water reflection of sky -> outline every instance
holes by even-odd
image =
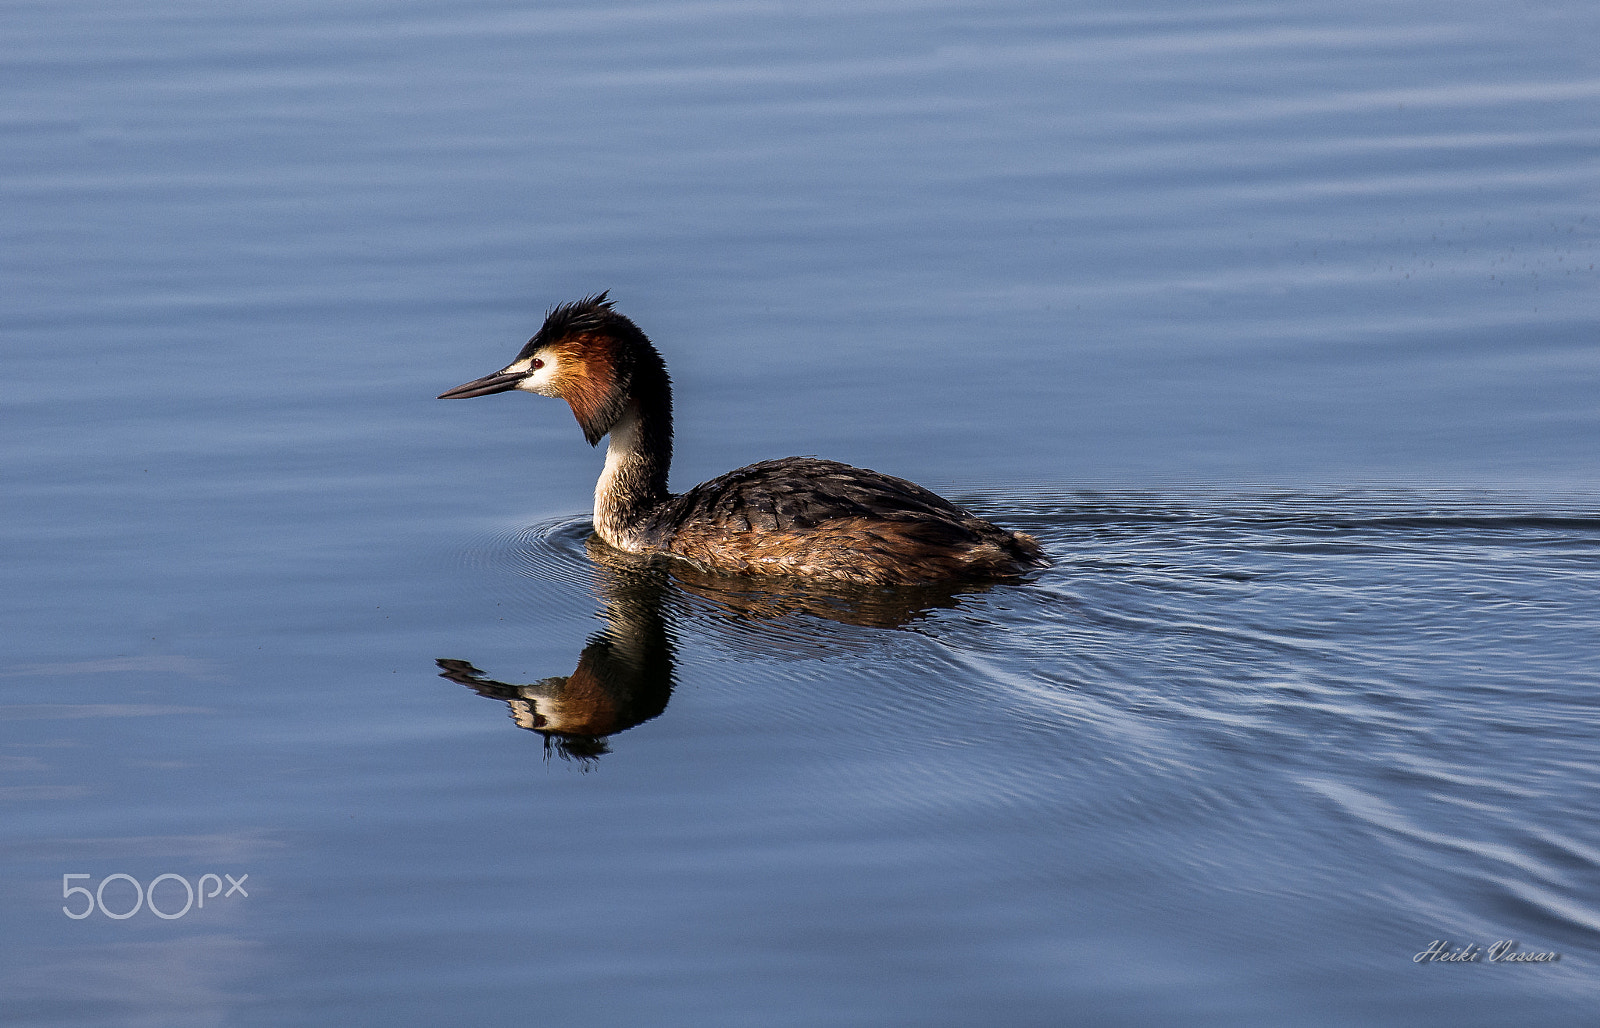
[[[936,1023],[1186,1019],[1403,1023],[1511,1016],[1559,1022],[1593,986],[1595,827],[1593,470],[1600,439],[1594,285],[1592,4],[1325,4],[1197,9],[1191,5],[757,4],[99,3],[13,3],[0,46],[0,319],[8,359],[0,387],[0,586],[9,648],[0,669],[5,1016],[20,1023],[439,1020],[559,1019]],[[572,676],[620,619],[580,529],[599,464],[560,405],[519,396],[454,406],[430,398],[514,351],[548,305],[605,288],[655,338],[677,382],[679,489],[751,460],[812,452],[910,478],[1047,539],[1059,561],[1034,583],[935,601],[899,628],[819,617],[811,602],[669,581],[658,597],[674,682],[663,710],[614,735],[582,775],[433,665],[456,657],[507,689]],[[60,875],[250,873],[251,897],[178,919],[67,920]],[[1438,937],[1487,945],[1507,934],[1566,953],[1559,967],[1418,967],[1409,958]]]

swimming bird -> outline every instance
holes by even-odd
[[[590,445],[609,435],[606,459],[595,490],[593,525],[598,537],[612,547],[631,554],[666,555],[718,574],[762,575],[886,585],[1017,577],[1046,561],[1034,537],[1000,528],[909,481],[831,461],[804,456],[765,461],[741,468],[676,495],[667,488],[673,442],[671,382],[663,359],[645,334],[602,293],[550,309],[542,326],[507,367],[442,393],[440,399],[468,398],[515,390],[566,400]]]

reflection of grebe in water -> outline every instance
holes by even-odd
[[[439,659],[440,676],[471,688],[481,696],[506,702],[516,725],[543,735],[546,747],[564,757],[588,760],[608,752],[606,737],[652,719],[664,711],[675,682],[675,642],[666,611],[676,589],[682,591],[673,607],[684,610],[683,593],[709,602],[716,617],[757,624],[797,616],[815,616],[846,624],[882,628],[900,627],[934,608],[955,606],[959,595],[988,588],[982,583],[954,583],[937,586],[885,588],[839,583],[767,583],[755,590],[749,577],[720,576],[675,564],[668,569],[645,558],[620,553],[592,536],[587,549],[595,563],[609,627],[591,636],[571,676],[547,678],[532,684],[510,684],[489,679],[467,660]],[[834,653],[832,638],[822,652]]]
[[[1032,537],[1000,528],[907,481],[830,461],[798,457],[753,464],[676,495],[667,490],[672,448],[671,386],[663,359],[633,322],[614,311],[603,294],[552,309],[540,330],[506,368],[443,393],[441,398],[468,398],[516,389],[567,400],[591,445],[610,434],[606,462],[595,492],[594,528],[604,542],[627,553],[671,555],[704,570],[726,574],[769,575],[890,585],[1015,577],[1044,562],[1041,549]]]
[[[665,576],[658,570],[647,569],[634,573],[602,571],[608,628],[591,636],[572,674],[520,685],[489,680],[466,660],[440,659],[441,676],[471,688],[484,697],[506,701],[516,725],[543,734],[548,752],[552,748],[562,756],[589,760],[609,751],[604,738],[652,719],[665,709],[673,686],[674,642],[664,615]]]

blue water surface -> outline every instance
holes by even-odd
[[[8,1024],[1260,1025],[1590,1023],[1600,977],[1600,488],[1600,331],[1595,318],[1600,7],[1575,1],[1281,4],[866,2],[441,3],[16,0],[0,16],[0,546],[0,1018]],[[679,489],[749,461],[813,452],[912,479],[1042,540],[1054,563],[1020,584],[863,595],[636,569],[586,541],[599,461],[561,403],[514,394],[446,405],[435,394],[505,364],[551,305],[604,289],[655,339],[675,376]],[[1490,961],[1497,941],[1559,960]]]

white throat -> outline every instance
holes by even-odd
[[[638,473],[637,465],[642,458],[640,421],[637,409],[631,406],[610,430],[605,463],[596,485],[593,517],[595,530],[608,545],[630,552],[641,552],[642,546],[627,530],[620,517],[618,494],[619,479],[631,473]]]

